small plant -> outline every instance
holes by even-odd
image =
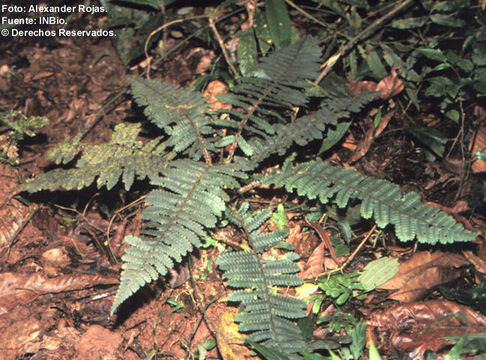
[[[25,139],[25,137],[33,137],[36,135],[35,131],[47,125],[48,123],[48,118],[37,116],[26,117],[21,111],[10,111],[0,112],[0,123],[8,127],[6,128],[8,129],[0,131],[0,158],[12,164],[16,162],[18,157],[18,142]]]

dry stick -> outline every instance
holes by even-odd
[[[147,75],[147,79],[150,79],[150,74],[151,60],[149,57],[148,50],[148,46],[151,39],[155,34],[161,31],[167,27],[177,23],[180,23],[186,20],[184,19],[177,19],[172,21],[171,21],[162,25],[158,28],[152,31],[147,38],[147,39],[144,46],[144,51],[147,62],[147,69],[146,73]]]
[[[233,73],[237,80],[240,76],[238,72],[232,63],[228,55],[226,48],[222,39],[217,29],[212,16],[210,16],[209,19],[209,24],[216,37],[222,52],[225,59],[225,60]]]
[[[146,198],[146,195],[144,195],[126,205],[116,210],[112,217],[110,219],[106,232],[107,242],[107,246],[111,249],[110,245],[111,239],[110,233],[111,229],[111,228],[116,217],[119,216],[120,212],[121,212],[137,204]]]
[[[220,297],[218,297],[204,305],[199,295],[199,294],[192,270],[193,264],[191,257],[192,256],[188,256],[187,261],[188,259],[188,265],[191,285],[196,302],[200,309],[202,313],[201,320],[204,320],[209,331],[213,336],[217,344],[216,330],[217,328],[207,313],[209,306],[216,302]],[[190,343],[193,339],[196,332],[196,330],[190,337]],[[197,327],[200,323],[199,321]]]
[[[179,23],[189,20],[192,20],[200,18],[206,18],[206,15],[201,15],[199,16],[195,16],[184,19],[176,19],[162,25],[158,28],[152,31],[147,38],[145,42],[144,48],[144,52],[147,62],[147,79],[150,79],[150,65],[151,60],[148,53],[148,46],[150,41],[153,36],[167,27]]]
[[[320,274],[319,277],[323,275],[329,275],[333,273],[342,271],[354,258],[356,255],[366,242],[369,239],[376,229],[376,225],[374,225],[359,245],[340,267],[337,268],[327,272]]]
[[[354,37],[343,47],[337,52],[328,59],[320,68],[324,68],[314,82],[314,84],[318,84],[330,71],[336,63],[354,44],[357,41],[378,25],[386,20],[409,4],[415,0],[405,0],[395,8],[390,11],[375,21],[362,31]]]
[[[299,12],[313,21],[317,23],[325,28],[327,27],[327,24],[323,23],[323,22],[316,18],[306,11],[301,8],[292,1],[290,0],[285,0],[290,6],[294,8]]]

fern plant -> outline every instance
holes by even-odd
[[[135,179],[148,178],[153,189],[146,197],[147,206],[141,215],[146,225],[139,236],[126,236],[125,241],[130,244],[122,258],[123,262],[120,285],[112,307],[112,313],[128,298],[143,286],[163,275],[192,250],[201,246],[200,241],[224,214],[246,234],[248,250],[224,253],[218,261],[230,285],[238,289],[229,298],[242,303],[243,309],[238,318],[241,330],[249,332],[253,341],[264,342],[271,348],[287,356],[296,357],[304,350],[304,341],[292,320],[303,316],[303,303],[277,292],[276,288],[297,285],[302,282],[296,275],[295,254],[289,253],[277,259],[267,258],[264,252],[286,237],[279,231],[262,235],[257,230],[269,217],[269,209],[253,215],[247,215],[247,204],[235,213],[230,212],[232,191],[245,183],[257,179],[256,170],[262,161],[275,154],[284,155],[292,145],[304,146],[311,141],[321,139],[328,147],[342,130],[341,124],[373,99],[373,94],[349,95],[322,99],[319,110],[293,119],[292,107],[297,106],[304,110],[309,99],[306,93],[311,87],[310,82],[319,72],[319,49],[312,38],[304,38],[270,55],[238,82],[233,92],[221,98],[234,106],[227,119],[210,113],[202,95],[191,90],[153,80],[132,79],[132,93],[137,103],[144,108],[148,119],[160,129],[161,136],[145,143],[138,139],[140,124],[117,124],[110,143],[98,145],[81,143],[79,136],[53,150],[49,155],[57,164],[67,164],[77,159],[74,169],[55,169],[39,176],[23,185],[22,190],[30,191],[83,188],[96,181],[97,187],[110,189],[121,180],[128,191]],[[346,206],[350,197],[363,200],[362,213],[365,217],[374,216],[380,226],[394,224],[400,239],[407,240],[416,236],[421,241],[430,243],[473,240],[473,236],[445,214],[421,205],[417,195],[401,195],[395,185],[317,161],[292,167],[288,160],[280,173],[271,173],[263,182],[299,189],[299,194],[312,198],[318,197],[324,203],[335,195],[339,206]]]

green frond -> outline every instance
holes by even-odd
[[[179,87],[178,85],[168,83],[164,83],[157,80],[150,80],[134,78],[131,83],[133,96],[139,106],[145,107],[144,113],[150,121],[160,128],[164,130],[169,137],[167,142],[167,146],[173,147],[174,151],[185,154],[196,160],[201,158],[205,149],[210,150],[214,150],[213,141],[211,137],[214,133],[213,126],[211,119],[207,114],[208,109],[205,98],[201,93]]]
[[[273,126],[276,123],[289,123],[290,116],[284,116],[283,110],[289,110],[293,107],[306,104],[308,100],[304,90],[308,85],[305,81],[312,80],[318,75],[320,59],[320,49],[312,38],[304,38],[291,45],[263,58],[261,63],[252,71],[239,81],[231,93],[219,95],[218,98],[223,101],[243,110],[244,111],[229,111],[231,118],[241,120],[239,121],[216,121],[218,125],[228,128],[238,128],[242,121],[246,134],[271,135],[275,133]]]
[[[251,249],[247,251],[231,252],[227,251],[220,255],[217,261],[218,266],[223,270],[230,286],[237,289],[229,294],[228,300],[242,303],[242,308],[234,320],[240,323],[239,330],[243,332],[249,332],[248,339],[257,342],[265,342],[265,345],[291,358],[299,358],[298,354],[305,350],[305,343],[299,328],[292,320],[304,317],[305,302],[297,299],[280,295],[276,292],[279,287],[298,286],[302,284],[302,279],[296,275],[300,268],[293,261],[297,257],[295,253],[289,253],[273,258],[266,257],[263,253],[286,238],[286,231],[276,231],[263,234],[257,230],[271,215],[270,209],[266,209],[252,214],[248,214],[248,204],[243,204],[238,213],[228,213],[228,218],[244,229]]]
[[[315,113],[303,116],[297,119],[292,123],[286,125],[280,124],[274,125],[275,135],[262,137],[253,137],[249,142],[255,155],[250,159],[258,163],[273,154],[283,155],[294,143],[300,146],[304,146],[314,140],[325,139],[329,132],[332,132],[339,120],[349,118],[351,114],[359,112],[364,106],[372,101],[375,95],[372,93],[362,93],[356,97],[334,98],[323,101],[320,110]]]
[[[109,190],[115,186],[121,178],[127,190],[132,186],[135,178],[142,179],[146,178],[153,179],[157,178],[168,162],[173,156],[167,152],[160,138],[154,139],[146,144],[136,139],[140,131],[140,124],[118,124],[109,143],[95,145],[79,143],[79,136],[74,139],[58,146],[49,153],[48,157],[58,164],[70,162],[77,154],[82,153],[74,168],[69,170],[57,169],[39,175],[22,186],[21,190],[32,192],[43,190],[55,190],[62,187],[67,190],[78,189],[89,186],[95,181],[98,188],[105,186]]]
[[[122,258],[123,262],[120,284],[116,297],[112,306],[112,312],[129,297],[144,285],[166,274],[169,269],[173,268],[175,262],[180,262],[187,253],[200,246],[200,238],[206,236],[205,228],[213,228],[225,209],[225,202],[229,200],[225,190],[240,187],[237,179],[247,177],[234,165],[217,165],[211,166],[206,163],[185,159],[171,162],[169,166],[163,171],[163,175],[151,182],[158,188],[148,194],[146,198],[147,207],[142,214],[142,219],[146,221],[146,225],[140,237],[129,236],[124,239],[132,246],[127,248]]]
[[[413,192],[402,194],[398,185],[386,181],[365,176],[354,170],[333,166],[328,163],[320,161],[313,161],[292,166],[291,162],[287,160],[282,168],[281,172],[274,171],[262,179],[263,184],[272,184],[284,187],[290,192],[296,189],[299,196],[305,196],[310,199],[317,199],[325,205],[332,197],[339,207],[345,207],[351,198],[361,200],[361,215],[365,218],[374,217],[378,226],[382,228],[389,224],[393,224],[398,238],[402,241],[409,241],[416,237],[419,242],[431,244],[473,241],[477,235],[466,230],[450,216],[436,208],[422,203],[419,195]]]

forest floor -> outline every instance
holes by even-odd
[[[20,37],[3,40],[0,45],[0,107],[4,110],[19,110],[27,116],[44,116],[50,123],[36,132],[37,136],[19,141],[13,152],[16,161],[0,163],[0,339],[0,359],[126,359],[201,358],[203,352],[207,358],[221,358],[221,344],[231,347],[235,360],[250,355],[247,349],[231,341],[235,331],[231,324],[235,309],[224,301],[226,287],[212,260],[219,254],[217,247],[202,249],[192,257],[192,266],[184,265],[173,272],[172,277],[151,284],[127,301],[114,316],[110,316],[110,309],[119,281],[123,244],[112,253],[106,250],[107,233],[112,244],[119,244],[125,235],[138,232],[141,226],[139,205],[128,209],[124,206],[144,194],[146,184],[142,184],[134,193],[128,194],[118,185],[109,194],[90,187],[80,192],[75,191],[16,195],[15,190],[20,182],[55,166],[46,159],[46,153],[57,144],[81,132],[85,133],[83,141],[98,144],[109,140],[116,125],[142,116],[130,97],[128,76],[138,76],[145,71],[145,60],[127,66],[120,60],[110,38],[38,38]],[[425,111],[412,119],[395,112],[388,120],[388,126],[383,135],[367,136],[373,123],[371,116],[350,128],[346,139],[328,157],[368,175],[392,181],[400,185],[403,191],[416,190],[428,201],[443,209],[478,234],[477,243],[455,249],[447,245],[432,252],[427,246],[398,242],[389,234],[375,231],[370,223],[361,223],[354,229],[364,237],[369,233],[376,241],[364,244],[353,260],[352,268],[361,269],[366,262],[384,254],[393,255],[409,267],[387,287],[375,290],[356,300],[348,308],[357,318],[366,320],[383,358],[402,358],[396,354],[423,350],[426,346],[443,351],[446,342],[438,339],[449,334],[444,328],[420,332],[444,316],[463,312],[470,323],[447,324],[462,333],[473,327],[486,330],[486,319],[473,304],[464,305],[446,300],[437,288],[442,285],[452,289],[467,289],[486,280],[486,245],[482,236],[486,230],[484,207],[469,204],[469,199],[475,187],[485,182],[480,171],[473,177],[465,174],[462,160],[452,151],[450,156],[435,162],[423,161],[414,140],[393,128],[433,125],[439,121]],[[199,65],[215,53],[190,40],[152,71],[154,77],[185,86],[191,85],[202,74]],[[318,230],[308,225],[305,218],[297,210],[286,213],[290,231],[289,240],[301,257],[301,267],[310,269],[317,256],[314,251],[323,240]],[[254,204],[282,201],[279,194],[268,191],[251,191],[243,195]],[[337,265],[321,246],[317,269],[331,269]],[[79,13],[70,20],[76,23],[89,19],[93,27],[104,21],[103,16],[83,17]],[[412,318],[417,322],[414,330],[404,331],[400,322]],[[332,301],[325,300],[322,313],[333,314],[336,308]],[[319,329],[313,336],[325,340],[330,331]],[[394,300],[403,306],[394,312],[387,312]],[[478,107],[475,112],[485,119],[485,109]],[[0,134],[6,134],[7,127],[0,123]],[[176,45],[178,40],[169,40],[167,48]],[[220,349],[210,345],[216,337]],[[198,299],[205,305],[204,315]],[[382,239],[388,235],[387,246]],[[297,199],[285,199],[296,204]]]

